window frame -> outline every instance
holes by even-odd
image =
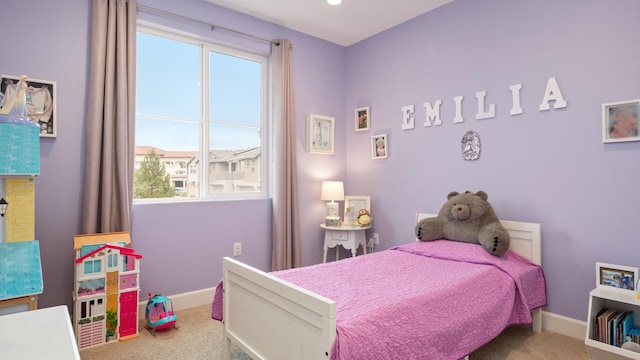
[[[199,61],[200,99],[198,145],[197,153],[199,158],[198,167],[200,184],[206,184],[206,186],[200,186],[198,197],[182,197],[133,199],[133,204],[163,203],[205,201],[255,199],[265,199],[270,197],[272,184],[270,163],[272,138],[269,104],[271,98],[270,73],[270,54],[259,51],[221,43],[213,39],[176,29],[140,21],[137,24],[137,33],[143,33],[185,43],[199,47]],[[209,192],[209,140],[211,119],[210,114],[209,84],[210,72],[209,66],[210,60],[209,56],[210,52],[216,52],[226,55],[257,62],[260,66],[260,155],[260,167],[262,172],[260,178],[260,191],[252,192]],[[185,171],[188,176],[191,167],[185,164]],[[207,159],[206,165],[202,165],[202,159]],[[140,114],[136,111],[136,121]]]

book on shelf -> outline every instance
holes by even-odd
[[[596,340],[610,345],[620,347],[626,340],[628,335],[635,343],[640,341],[640,329],[634,326],[634,317],[633,311],[619,311],[614,309],[602,308],[596,315],[594,322],[594,340]]]

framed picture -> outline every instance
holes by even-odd
[[[372,159],[383,159],[388,157],[388,138],[387,134],[376,135],[372,136],[371,146],[372,150]]]
[[[56,89],[56,82],[50,81],[27,78],[26,100],[27,114],[30,121],[40,124],[40,137],[57,137],[57,109],[56,102],[57,98]],[[3,106],[15,92],[17,88],[17,83],[20,77],[9,75],[0,75],[0,106]]]
[[[638,277],[638,268],[623,266],[609,264],[597,262],[596,265],[597,287],[602,288],[624,291],[637,292],[636,285]]]
[[[369,130],[370,126],[370,107],[363,107],[355,109],[355,131],[364,131]]]
[[[366,209],[369,213],[371,204],[370,200],[370,196],[345,196],[344,213],[343,226],[356,226],[356,220],[358,217],[358,213],[360,209]]]
[[[608,103],[602,105],[603,141],[605,143],[619,142],[636,141],[640,141],[640,135],[638,131],[638,116],[640,108],[640,99]]]
[[[332,117],[314,114],[309,114],[307,117],[307,150],[309,153],[324,154],[334,154],[334,125],[335,119]]]

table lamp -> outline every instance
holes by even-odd
[[[339,204],[334,201],[344,201],[344,189],[342,181],[323,181],[322,186],[321,196],[321,200],[330,201],[327,205],[327,212],[325,224],[332,226],[337,226],[339,222]]]

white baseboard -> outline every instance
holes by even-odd
[[[215,287],[209,288],[181,294],[171,295],[166,295],[171,301],[173,305],[174,311],[178,311],[203,305],[211,305],[212,303],[215,292]],[[147,300],[140,302],[139,301],[138,318],[144,321]]]
[[[586,322],[548,312],[542,311],[542,327],[543,331],[550,331],[574,338],[584,340],[586,336],[587,326]]]
[[[544,311],[542,311],[542,330],[555,332],[570,337],[583,340],[585,337],[587,325],[586,322]],[[175,311],[186,309],[203,305],[211,305],[215,291],[215,287],[190,292],[168,296],[171,300]],[[139,302],[139,318],[144,319],[147,301]]]

